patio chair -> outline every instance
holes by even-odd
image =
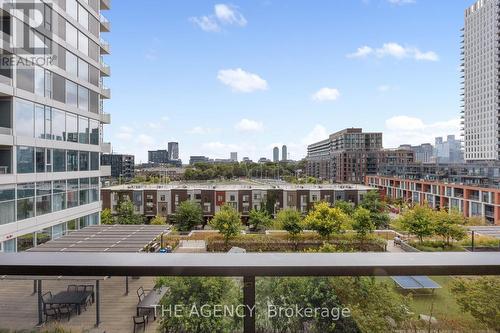
[[[144,332],[146,328],[146,324],[148,323],[148,316],[146,315],[142,315],[140,316],[133,316],[134,328],[133,332],[136,333],[136,331],[137,327],[141,327],[141,325]]]
[[[51,305],[46,303],[48,301],[52,298],[52,294],[49,290],[49,292],[47,292],[42,295],[43,313],[45,316],[45,322],[48,322],[49,318],[53,318],[57,320],[59,317],[59,310],[58,306]]]
[[[77,286],[75,285],[68,285],[67,287],[67,291],[70,292],[76,292],[77,290]]]
[[[89,305],[93,304],[95,300],[94,285],[86,285],[85,288],[85,292],[90,292],[90,294],[87,300],[88,305]]]
[[[143,300],[146,295],[146,292],[150,292],[152,290],[146,289],[145,290],[142,286],[137,289],[137,294],[139,299],[139,303]]]
[[[62,319],[62,317],[67,317],[67,319],[69,322],[71,318],[71,314],[75,309],[75,308],[69,305],[62,305],[58,308],[59,313],[59,317]]]

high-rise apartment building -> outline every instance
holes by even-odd
[[[280,156],[279,152],[279,148],[278,147],[274,147],[273,150],[273,161],[274,163],[278,163],[279,161]]]
[[[500,55],[498,51],[500,47],[500,41],[498,37],[500,33],[499,21],[500,17],[499,10],[500,0],[480,0],[465,10],[465,24],[463,29],[462,54],[463,102],[462,119],[466,161],[483,160],[498,160],[500,148],[499,143],[499,105],[500,101],[499,96]]]
[[[287,147],[288,146],[284,145],[282,147],[282,161],[285,162],[288,160],[288,154]]]
[[[445,142],[442,137],[438,137],[435,139],[434,158],[437,163],[461,163],[464,161],[463,156],[462,144],[461,141],[456,139],[454,135],[448,135]]]
[[[18,0],[0,2],[0,30],[4,37],[0,41],[2,62],[0,76],[0,252],[20,252],[61,236],[72,230],[99,223],[100,201],[100,177],[110,176],[110,168],[100,166],[100,154],[111,152],[110,144],[101,142],[103,124],[110,124],[110,115],[103,112],[103,100],[110,98],[110,90],[103,85],[103,78],[110,75],[110,68],[103,61],[103,56],[109,53],[109,44],[101,38],[101,32],[109,32],[110,24],[101,14],[101,10],[109,9],[109,0],[60,0],[54,1]]]
[[[377,165],[379,157],[379,153],[382,148],[382,133],[370,133],[364,132],[359,128],[349,128],[330,135],[328,139],[313,144],[308,146],[307,167],[307,175],[318,178],[337,182],[364,183],[366,174],[375,174],[377,171]]]
[[[111,167],[111,177],[117,179],[133,179],[135,176],[135,159],[134,155],[116,154],[106,154],[102,156],[102,165],[106,165]]]
[[[415,158],[415,162],[426,163],[430,163],[434,162],[434,147],[429,143],[425,143],[417,146],[405,145],[400,145],[399,149],[402,150],[410,150],[414,152]]]
[[[178,160],[179,158],[179,143],[177,142],[168,142],[168,154],[169,160],[173,161],[174,160]]]
[[[231,152],[230,155],[230,161],[233,162],[238,162],[238,153],[236,152]]]
[[[153,151],[148,151],[148,163],[159,164],[167,164],[169,161],[169,154],[168,150],[157,150]]]

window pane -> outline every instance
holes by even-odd
[[[90,166],[89,159],[89,152],[84,152],[80,151],[79,154],[79,163],[80,171],[89,171]]]
[[[88,63],[81,59],[79,59],[78,62],[78,76],[79,78],[88,82],[89,80],[89,67]]]
[[[89,91],[89,110],[90,112],[98,114],[99,112],[99,96],[96,92],[92,91]]]
[[[8,224],[15,221],[15,188],[6,188],[4,189],[0,189],[0,225]]]
[[[78,153],[79,152],[70,150],[68,151],[67,152],[67,171],[78,171]]]
[[[91,169],[92,171],[96,171],[99,170],[99,163],[100,165],[99,157],[99,153],[95,152],[91,152]]]
[[[54,172],[65,172],[66,170],[66,151],[64,150],[54,149],[53,152],[53,168]]]
[[[72,53],[68,51],[66,51],[66,70],[67,72],[75,77],[77,77],[78,73],[78,58]]]
[[[67,141],[72,142],[78,142],[78,125],[77,116],[70,114],[66,114],[66,133]]]
[[[16,131],[16,135],[30,137],[34,137],[34,107],[33,103],[22,100],[16,99],[15,109],[16,109],[15,125]]]
[[[25,90],[30,92],[34,92],[34,71],[32,67],[24,67],[22,66],[17,68],[16,72],[17,74],[17,78],[16,82],[17,88]]]
[[[45,110],[44,106],[36,104],[35,107],[35,138],[45,139]]]
[[[34,148],[30,147],[18,146],[17,149],[17,173],[22,173],[20,174],[29,173],[34,173]]]
[[[79,184],[78,179],[70,179],[72,180],[68,180],[67,184],[68,188],[67,197],[67,207],[70,208],[77,207],[79,203],[78,199],[79,197]]]
[[[83,53],[83,54],[88,55],[89,49],[89,41],[87,36],[80,32],[78,32],[78,50]]]
[[[64,181],[55,181],[53,187],[53,210],[54,212],[66,209],[66,192],[67,190],[66,185],[66,181],[62,180]]]
[[[45,95],[45,72],[43,68],[36,66],[35,65],[34,72],[34,93],[39,96],[44,97]]]
[[[29,218],[34,217],[34,207],[35,183],[29,183],[27,184],[19,184],[17,188],[17,195],[18,199],[17,202],[17,220],[23,220]]]
[[[45,171],[46,164],[45,153],[45,148],[36,148],[36,172],[39,173],[44,173]]]
[[[45,109],[45,139],[49,139],[53,140],[54,138],[52,135],[52,110],[51,108],[46,106]]]
[[[66,138],[66,125],[65,112],[55,109],[53,109],[52,112],[52,128],[54,139],[58,141],[64,141]]]
[[[99,122],[94,120],[90,120],[90,144],[97,145],[99,145]]]
[[[84,28],[88,30],[89,26],[89,16],[87,11],[81,6],[79,6],[78,11],[78,21]]]
[[[66,11],[70,16],[76,20],[78,20],[78,8],[77,1],[75,0],[66,0]]]
[[[46,172],[52,172],[52,149],[46,149]]]
[[[39,216],[51,213],[52,186],[52,182],[42,182],[36,184],[36,215]]]
[[[78,49],[78,32],[76,28],[75,27],[68,23],[66,23],[66,39],[67,43],[74,47],[76,49]]]
[[[77,96],[78,92],[77,91],[78,89],[76,84],[68,80],[66,80],[66,103],[70,106],[77,107],[77,101],[78,103]]]
[[[78,86],[78,106],[81,110],[88,111],[89,109],[89,93],[88,89],[82,86]]]
[[[88,118],[79,116],[78,118],[79,134],[79,143],[85,144],[89,144],[89,120]]]

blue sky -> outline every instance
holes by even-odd
[[[112,113],[112,124],[105,127],[105,140],[111,142],[115,152],[136,154],[136,161],[146,161],[148,149],[166,149],[167,141],[179,141],[182,160],[187,163],[190,155],[205,155],[215,158],[229,158],[229,151],[238,151],[239,157],[248,156],[255,160],[262,156],[271,157],[273,145],[288,144],[291,159],[299,159],[305,156],[307,144],[327,137],[329,133],[348,127],[361,127],[367,130],[384,132],[384,146],[389,148],[404,143],[415,144],[432,141],[435,136],[459,133],[460,78],[460,32],[465,8],[472,4],[472,0],[238,0],[228,2],[197,0],[113,0],[112,10],[104,13],[112,21],[112,32],[103,36],[111,43],[112,53],[105,61],[111,65],[112,77],[106,80],[112,91],[112,99],[105,104],[107,112]]]

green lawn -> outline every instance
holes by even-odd
[[[450,286],[453,278],[448,276],[435,276],[429,277],[443,287],[434,291],[434,296],[426,295],[413,295],[411,306],[411,311],[415,313],[415,318],[420,314],[430,315],[431,307],[433,307],[432,316],[438,319],[438,321],[444,321],[457,323],[459,326],[470,327],[474,327],[474,319],[470,314],[462,312],[455,300],[450,290]],[[402,291],[396,287],[395,284],[390,277],[379,278],[392,285],[397,290]]]

